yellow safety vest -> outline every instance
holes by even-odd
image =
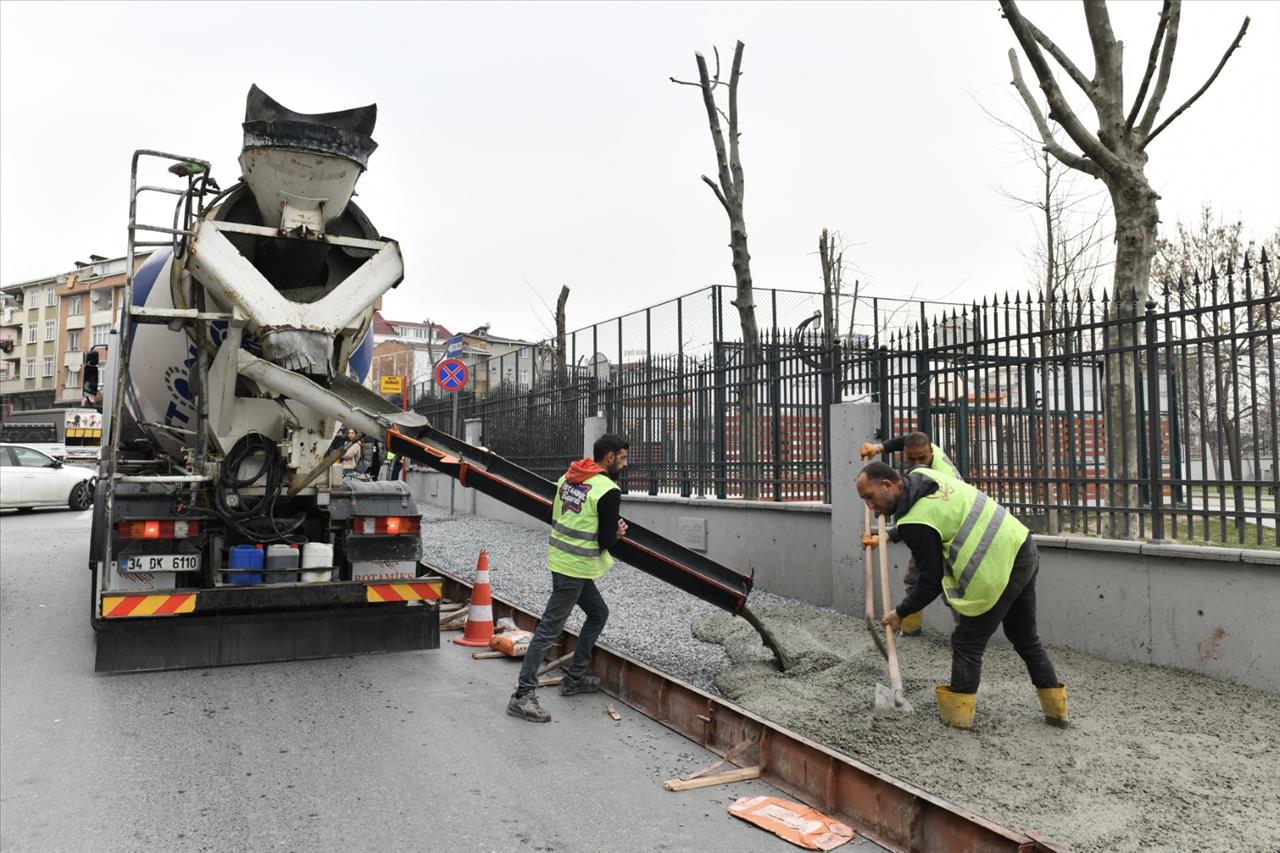
[[[935,530],[941,539],[944,568],[942,590],[948,604],[961,616],[977,616],[988,611],[997,602],[1007,585],[1016,555],[1028,536],[1029,530],[1003,507],[974,487],[958,479],[928,468],[918,468],[913,471],[939,483],[936,491],[917,500],[907,512],[897,519],[897,525],[922,524]]]
[[[553,502],[552,527],[548,543],[548,564],[552,572],[578,578],[595,579],[604,575],[613,565],[613,556],[599,545],[599,517],[597,507],[600,498],[619,487],[605,474],[596,474],[580,484],[570,484],[564,476],[558,481]]]
[[[933,457],[930,469],[936,471],[963,481],[954,464],[938,445],[931,444]]]

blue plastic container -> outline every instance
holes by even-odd
[[[228,576],[230,584],[259,584],[263,582],[264,553],[260,545],[237,545],[231,547],[228,567],[231,571]],[[243,571],[256,569],[258,571]]]

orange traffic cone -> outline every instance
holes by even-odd
[[[488,647],[490,640],[494,635],[491,592],[487,551],[482,549],[480,553],[463,637],[453,639],[456,644],[475,647]]]

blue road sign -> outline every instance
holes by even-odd
[[[463,350],[463,336],[461,334],[450,337],[445,344],[445,354],[447,358],[452,358],[461,354]]]
[[[468,380],[468,371],[466,365],[457,359],[447,358],[438,363],[435,370],[435,380],[439,387],[448,392],[456,392],[464,388]]]

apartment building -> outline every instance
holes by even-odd
[[[82,366],[85,352],[96,347],[105,355],[108,338],[122,303],[127,259],[91,255],[88,262],[78,262],[72,270],[0,287],[0,415],[18,411],[77,405],[81,402]],[[139,266],[145,258],[144,254],[134,260]]]
[[[0,415],[12,410],[25,410],[52,407],[56,392],[56,360],[59,330],[58,323],[58,296],[56,290],[60,278],[64,280],[69,272],[0,287],[0,299],[4,308],[0,312],[0,401]]]

